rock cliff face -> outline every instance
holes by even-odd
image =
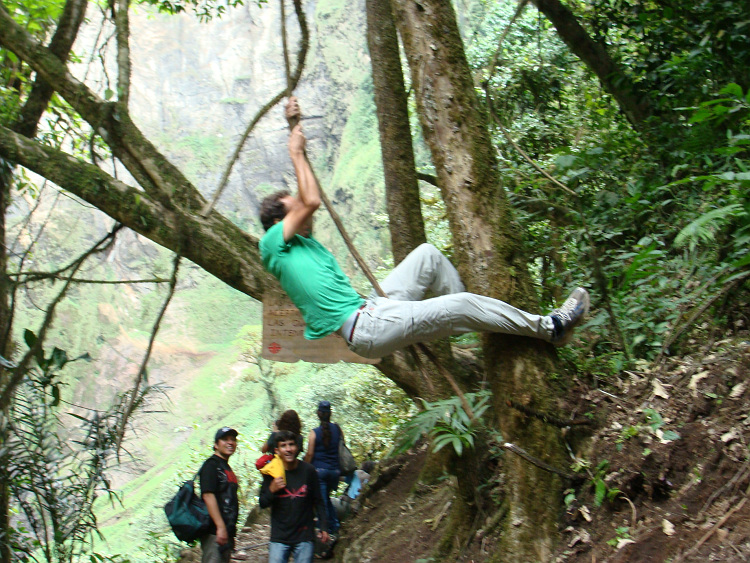
[[[132,113],[137,123],[209,198],[215,190],[240,137],[258,110],[286,86],[282,49],[280,11],[278,4],[248,5],[228,9],[221,18],[202,24],[192,13],[173,16],[149,13],[140,8],[132,15]],[[321,178],[327,178],[337,159],[336,152],[354,93],[360,90],[368,69],[361,2],[357,0],[347,6],[346,19],[342,21],[338,2],[307,2],[306,7],[311,40],[305,71],[296,93],[300,99],[305,118],[303,124],[309,143],[309,153]],[[260,121],[247,141],[217,208],[241,225],[259,228],[255,221],[258,199],[268,192],[295,185],[286,150],[287,129],[282,104],[278,104]],[[287,7],[287,25],[291,64],[295,64],[299,33],[296,19],[290,1]],[[357,38],[353,45],[347,40]]]

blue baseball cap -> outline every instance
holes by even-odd
[[[330,412],[331,410],[331,405],[329,401],[325,400],[319,402],[318,407],[318,411],[323,412]]]

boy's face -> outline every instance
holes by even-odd
[[[230,435],[225,436],[216,441],[215,446],[216,453],[221,457],[227,460],[235,451],[237,446],[237,442],[236,437],[230,434]]]
[[[299,452],[299,449],[296,440],[289,440],[283,441],[277,443],[276,449],[276,453],[284,462],[289,463],[293,462],[296,458]]]

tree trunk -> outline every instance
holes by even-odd
[[[0,469],[0,513],[0,561],[11,561],[11,552],[8,537],[10,526],[10,513],[9,484],[6,480],[7,476],[5,470],[7,466],[5,448],[7,442],[9,429],[7,425],[9,418],[9,407],[5,407],[0,413]],[[9,279],[7,275],[7,252],[4,245],[3,250],[0,254],[0,330],[5,337],[0,342],[0,355],[7,359],[10,340],[9,286]],[[5,213],[8,203],[10,191],[11,171],[9,165],[0,159],[0,241],[6,241]],[[0,366],[0,389],[5,388],[9,378],[9,372]]]
[[[437,172],[438,184],[446,204],[460,273],[469,291],[490,295],[528,309],[536,302],[521,245],[520,228],[515,222],[501,184],[488,129],[477,99],[450,0],[392,0],[393,11],[408,60],[422,126]],[[491,335],[485,337],[485,368],[493,393],[493,422],[507,441],[512,441],[553,464],[563,462],[563,452],[557,431],[533,421],[507,407],[507,399],[544,411],[553,410],[557,399],[547,383],[547,374],[554,368],[554,352],[549,344],[528,338]],[[505,456],[508,516],[505,521],[501,552],[503,561],[546,561],[556,541],[561,485],[557,478],[515,457]],[[470,470],[458,466],[458,479],[471,482]],[[473,500],[464,494],[463,499],[468,506]],[[479,443],[476,450],[486,447]]]
[[[379,0],[366,0],[368,46],[370,54],[380,136],[381,151],[384,170],[386,197],[392,248],[395,262],[400,262],[410,252],[420,244],[426,242],[410,128],[407,98],[405,91],[396,29],[393,20],[390,3]]]
[[[646,119],[654,113],[654,109],[648,97],[641,93],[626,72],[610,57],[605,45],[593,40],[581,25],[573,13],[558,0],[532,0],[537,9],[543,13],[555,27],[559,36],[573,52],[596,74],[605,90],[613,96],[629,121],[636,129],[643,130]]]
[[[88,0],[68,0],[64,7],[57,27],[48,47],[50,52],[63,61],[67,60],[85,15]],[[38,124],[54,92],[53,88],[41,77],[37,76],[13,128],[16,132],[31,138],[36,135]],[[10,280],[7,274],[8,260],[8,252],[2,251],[0,257],[0,355],[8,360],[12,336],[12,313],[10,309]],[[4,478],[0,478],[0,561],[11,561],[10,544],[7,540],[10,527],[10,496],[9,485]],[[12,181],[12,166],[6,162],[0,162],[0,241],[6,242],[6,211],[10,202]],[[2,451],[8,437],[8,430],[4,421],[8,419],[8,407],[0,413],[0,449]],[[0,389],[5,389],[9,373],[0,366]],[[5,454],[0,454],[0,467],[8,466],[3,459]]]
[[[407,95],[405,90],[396,29],[389,3],[378,0],[366,0],[367,35],[372,67],[375,99],[379,128],[392,249],[395,263],[399,263],[411,251],[426,240],[410,127]],[[410,352],[401,353],[386,365],[381,366],[381,371],[393,380],[413,398],[420,397],[431,400],[448,397],[453,393],[449,385],[425,358],[420,359],[427,374],[416,365]],[[459,378],[467,382],[471,380],[467,370],[456,364],[447,341],[431,344],[432,349],[442,364]],[[401,369],[389,376],[391,366],[402,365]],[[410,374],[417,377],[407,383],[402,374]]]

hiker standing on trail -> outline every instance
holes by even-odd
[[[311,235],[313,214],[321,205],[320,189],[305,154],[305,138],[298,123],[291,131],[288,146],[298,185],[298,193],[295,197],[287,191],[276,192],[262,201],[259,218],[266,232],[259,244],[264,267],[278,279],[282,287],[300,311],[306,324],[305,339],[319,339],[337,331],[343,337],[352,351],[366,358],[382,357],[408,345],[476,331],[494,332],[538,338],[559,346],[569,343],[573,330],[589,311],[589,294],[584,288],[576,288],[560,308],[545,316],[528,313],[499,300],[466,292],[458,273],[445,256],[432,245],[422,244],[409,254],[380,285],[388,298],[372,294],[366,301],[358,295],[330,252]],[[299,118],[300,110],[296,97],[290,97],[286,107],[286,118]],[[437,297],[421,300],[429,288]]]
[[[199,473],[201,494],[210,515],[212,523],[207,535],[201,538],[202,563],[229,563],[233,548],[239,511],[238,492],[238,481],[227,461],[236,450],[238,431],[229,427],[222,427],[215,433],[214,454],[204,462]]]
[[[284,468],[284,476],[264,475],[259,497],[260,508],[271,507],[271,536],[269,546],[269,563],[286,563],[292,556],[295,563],[309,563],[313,562],[315,533],[314,513],[316,509],[321,542],[327,543],[329,539],[326,513],[315,468],[308,463],[297,459],[299,448],[295,435],[287,430],[276,433],[274,451],[281,458]]]
[[[308,445],[305,460],[313,465],[317,471],[322,496],[326,504],[326,508],[331,534],[337,534],[340,526],[336,511],[330,498],[331,494],[337,490],[341,473],[339,462],[339,444],[344,438],[344,434],[339,425],[330,422],[331,414],[331,402],[323,400],[319,403],[317,412],[321,425],[309,432]]]
[[[298,414],[295,410],[289,409],[284,412],[279,420],[276,421],[275,428],[271,433],[261,449],[262,453],[273,452],[275,445],[275,434],[279,431],[286,430],[290,431],[296,435],[298,443],[298,447],[300,452],[304,451],[303,444],[303,439],[301,433],[302,424]]]

